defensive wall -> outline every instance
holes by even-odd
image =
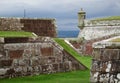
[[[120,35],[120,19],[110,19],[114,17],[109,17],[111,18],[107,17],[109,18],[104,18],[88,19],[83,19],[84,21],[84,26],[81,30],[78,36],[78,42],[80,39],[84,39],[83,40],[82,44],[78,45],[81,47],[79,49],[78,47],[76,48],[80,50],[82,54],[87,55],[92,55],[92,50],[93,52],[92,45],[95,41],[96,42],[110,38],[112,38],[112,37]],[[76,45],[74,44],[72,45],[76,46],[78,44],[76,42]]]
[[[2,18],[1,16],[0,21],[0,31],[22,31],[33,32],[39,36],[44,36],[53,37],[57,37],[57,36],[56,26],[57,28],[56,23],[55,19],[43,18],[17,18],[13,17],[15,18],[10,18],[4,17]]]
[[[93,57],[91,69],[91,77],[90,79],[91,83],[119,83],[120,81],[120,43],[115,41],[114,43],[113,39],[114,38],[110,39],[109,39],[94,43],[93,46]],[[118,42],[118,39],[114,39],[117,40]],[[120,36],[117,37],[120,38]]]
[[[120,34],[120,26],[91,26],[89,27],[85,27],[80,33],[78,37],[81,38],[83,37],[85,40],[91,40],[101,38],[107,36],[118,34]]]
[[[80,47],[79,46],[79,49],[77,45],[77,49],[80,50],[80,52],[86,55],[92,55],[92,50],[93,52],[92,45],[95,41],[96,42],[107,39],[114,36],[119,35],[120,35],[120,16],[116,16],[104,17],[98,18],[86,19],[86,13],[81,7],[81,9],[78,13],[78,27],[80,28],[80,32],[78,36],[78,43]],[[78,44],[76,43],[72,44],[75,46]]]
[[[48,37],[44,37],[30,38],[23,38],[18,37],[20,38],[0,38],[0,78],[7,78],[23,76],[36,75],[43,74],[47,74],[59,72],[64,72],[76,70],[83,70],[87,69],[87,68],[72,56],[67,52],[52,39]],[[20,40],[21,41],[16,41],[16,40]]]

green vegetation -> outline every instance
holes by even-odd
[[[91,59],[93,58],[89,57],[82,56],[78,53],[63,40],[64,39],[55,38],[54,40],[59,44],[68,52],[79,61],[83,64],[89,69],[90,69],[91,61]]]
[[[114,20],[120,20],[120,16],[109,16],[111,17],[99,18],[91,21],[106,21],[109,20],[107,21]]]
[[[35,36],[31,33],[33,32],[29,32],[19,31],[0,31],[0,37],[32,37]]]
[[[120,38],[117,38],[110,41],[111,42],[120,42]]]
[[[89,75],[90,71],[88,70],[84,70],[86,71],[76,71],[61,73],[52,74],[46,75],[32,76],[25,77],[21,77],[9,79],[0,79],[0,83],[89,83],[89,82],[90,73]]]

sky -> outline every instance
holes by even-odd
[[[80,10],[82,7],[86,13],[87,19],[94,18],[110,16],[119,16],[120,14],[120,0],[0,0],[0,17],[23,17],[24,15],[24,8],[26,11],[26,17],[31,17],[31,18],[35,17],[42,18],[54,18],[56,19],[57,29],[60,30],[79,30],[79,28],[77,26],[78,22],[78,18],[77,14]]]

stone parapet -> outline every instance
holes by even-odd
[[[55,19],[41,18],[14,18],[16,17],[10,18],[5,18],[7,17],[3,18],[0,18],[0,31],[23,31],[32,32],[39,36],[43,36],[56,37],[57,35],[56,26],[57,28],[56,24],[56,20]]]
[[[85,26],[120,26],[120,20],[96,20],[92,19],[94,20],[85,20]]]
[[[119,42],[115,43],[117,42],[112,42],[110,41],[114,38],[110,39],[99,42],[93,44],[93,57],[91,69],[91,77],[90,79],[91,83],[119,83],[120,81],[120,44]]]
[[[86,40],[91,40],[101,38],[107,36],[116,35],[120,34],[120,26],[93,26],[91,27],[86,27],[82,30],[78,36],[78,38],[84,38]]]

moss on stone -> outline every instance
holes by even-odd
[[[117,39],[113,39],[109,42],[120,42],[120,38],[115,38]]]

